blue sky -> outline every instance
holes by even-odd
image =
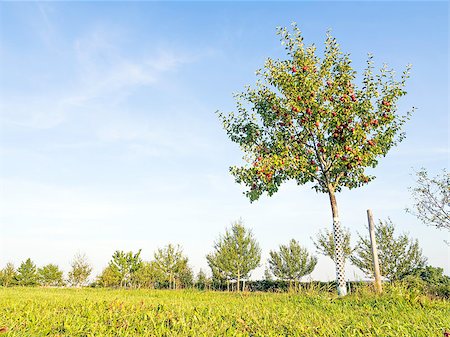
[[[307,42],[322,48],[326,30],[331,28],[345,52],[349,52],[356,70],[363,70],[368,51],[373,53],[378,66],[385,62],[400,73],[409,62],[413,65],[407,96],[401,100],[400,108],[403,112],[414,106],[418,109],[406,127],[407,139],[385,157],[373,172],[378,178],[366,187],[337,195],[343,223],[353,234],[366,232],[366,208],[372,208],[376,218],[392,218],[400,232],[406,231],[419,240],[430,264],[442,267],[450,274],[449,247],[442,241],[450,234],[424,225],[403,210],[412,203],[407,187],[414,184],[413,171],[423,166],[433,174],[449,166],[448,73],[448,2],[232,2],[135,2],[23,3],[1,2],[0,11],[0,267],[10,260],[16,264],[30,256],[39,265],[56,262],[66,271],[75,252],[85,252],[99,273],[115,250],[142,250],[143,258],[150,259],[155,249],[170,242],[182,245],[195,272],[207,266],[205,258],[218,235],[234,220],[241,218],[252,229],[263,250],[263,263],[271,249],[294,238],[313,251],[311,239],[320,228],[331,227],[331,210],[326,195],[317,194],[308,186],[284,185],[275,196],[250,204],[228,173],[228,166],[243,163],[238,147],[227,138],[215,114],[216,110],[231,111],[235,108],[232,94],[255,82],[255,73],[267,57],[283,58],[284,51],[275,33],[275,27],[297,22]],[[312,277],[326,280],[334,278],[334,267],[327,258],[321,258]],[[353,267],[347,266],[349,279],[362,276]],[[253,276],[262,275],[262,267]]]

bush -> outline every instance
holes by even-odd
[[[430,285],[427,290],[428,295],[435,297],[443,298],[446,299],[450,299],[450,284],[439,284],[437,285]]]
[[[421,293],[432,297],[436,297],[450,299],[450,277],[443,274],[443,269],[438,267],[426,266],[426,267],[418,269],[411,275],[406,276],[402,280],[402,282],[408,289],[417,291]]]

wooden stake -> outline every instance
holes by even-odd
[[[374,224],[372,212],[370,209],[367,212],[369,227],[369,231],[371,243],[373,262],[375,281],[374,287],[375,286],[376,293],[382,293],[381,277],[379,265],[378,255],[375,234]]]

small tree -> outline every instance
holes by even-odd
[[[18,269],[17,270],[17,277],[16,275],[17,284],[21,286],[34,286],[38,284],[38,277],[36,265],[34,264],[30,258],[29,257],[26,261],[22,262]]]
[[[182,288],[192,288],[194,284],[194,275],[192,270],[187,263],[186,259],[186,264],[182,266],[181,272],[180,272],[178,277],[176,278],[177,286],[178,288],[178,286]]]
[[[73,286],[78,287],[86,285],[87,281],[92,271],[92,268],[87,259],[86,255],[84,254],[77,253],[74,258],[71,264],[71,270],[68,274],[68,279],[69,283]]]
[[[335,253],[336,251],[335,246],[335,242],[333,232],[327,229],[319,231],[316,237],[316,240],[313,240],[313,243],[316,248],[318,253],[331,258],[336,263]],[[352,249],[350,243],[351,236],[350,232],[347,228],[343,228],[342,231],[343,238],[342,243],[344,262],[352,253]]]
[[[269,266],[271,271],[277,278],[289,281],[291,286],[293,282],[297,283],[300,282],[302,277],[312,273],[317,263],[317,258],[309,253],[306,248],[301,247],[298,241],[292,239],[288,245],[280,245],[278,251],[270,251]]]
[[[17,272],[13,264],[9,262],[6,265],[0,272],[0,285],[6,287],[8,287],[16,284],[17,274]]]
[[[210,284],[210,281],[205,273],[201,268],[196,277],[195,283],[195,287],[200,290],[210,289],[209,288]]]
[[[267,60],[263,69],[257,71],[259,78],[255,88],[247,87],[244,92],[236,94],[238,113],[218,114],[231,140],[239,144],[244,153],[244,159],[248,164],[242,167],[231,167],[230,171],[235,176],[236,182],[244,184],[247,188],[246,194],[250,201],[257,200],[264,193],[273,195],[284,181],[293,180],[300,185],[311,183],[316,191],[328,194],[331,207],[336,252],[335,256],[338,293],[343,296],[347,293],[344,266],[343,236],[340,223],[336,193],[345,188],[353,189],[366,184],[374,178],[366,173],[366,168],[376,167],[380,159],[405,136],[400,132],[409,115],[397,114],[397,100],[407,92],[403,89],[408,76],[409,66],[398,81],[393,71],[384,66],[378,75],[373,75],[372,55],[370,57],[359,88],[356,83],[356,72],[352,69],[350,56],[341,52],[335,38],[328,34],[325,44],[324,56],[321,60],[316,54],[316,46],[305,47],[300,30],[293,24],[293,35],[285,28],[279,28],[278,32],[287,52],[287,60]]]
[[[259,266],[261,255],[261,250],[258,244],[254,238],[252,232],[244,227],[241,221],[237,221],[232,225],[230,229],[227,229],[224,236],[220,236],[218,241],[214,245],[214,252],[206,256],[213,273],[224,275],[227,279],[236,280],[237,284],[237,291],[240,291],[240,281],[249,277],[252,270]]]
[[[414,240],[403,234],[397,237],[394,235],[395,227],[392,221],[389,218],[388,221],[382,222],[375,226],[375,235],[378,251],[378,256],[380,264],[380,271],[382,276],[392,281],[399,280],[414,273],[414,271],[425,266],[426,260],[423,256],[417,240]],[[371,244],[370,239],[359,235],[359,240],[356,246],[354,254],[350,258],[351,262],[368,276],[373,277],[373,268]]]
[[[441,175],[438,175],[434,177],[429,177],[425,168],[423,168],[416,173],[417,179],[417,186],[413,188],[410,188],[414,201],[413,209],[407,209],[407,211],[415,216],[424,223],[434,226],[439,229],[445,229],[450,230],[450,174],[444,169]]]
[[[142,266],[142,259],[140,258],[141,248],[135,255],[131,251],[126,253],[122,251],[117,251],[113,254],[112,259],[109,264],[109,266],[115,274],[116,273],[120,278],[120,287],[129,287],[133,286],[132,281],[134,273]]]
[[[134,273],[133,278],[133,283],[138,287],[149,288],[153,289],[158,287],[165,282],[165,276],[160,270],[154,261],[148,262],[143,262],[141,267]]]
[[[118,287],[122,286],[122,276],[116,268],[114,268],[110,265],[108,265],[97,278],[97,284],[102,287]]]
[[[61,271],[57,265],[53,264],[50,264],[38,269],[37,274],[38,272],[38,281],[40,285],[45,286],[63,286],[64,284],[63,275],[63,271]]]
[[[154,255],[156,267],[164,276],[165,279],[168,284],[169,288],[174,289],[179,285],[187,286],[190,278],[192,284],[192,272],[188,265],[188,258],[183,254],[181,246],[169,244],[165,247],[156,251]]]

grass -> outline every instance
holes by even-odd
[[[443,329],[450,330],[450,301],[432,300],[402,288],[393,288],[378,297],[365,289],[341,299],[326,292],[312,291],[300,294],[203,292],[191,290],[132,290],[18,288],[0,288],[0,327],[7,327],[8,331],[3,336],[137,336],[424,336],[443,336]]]

